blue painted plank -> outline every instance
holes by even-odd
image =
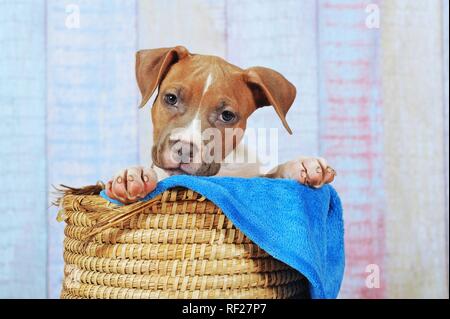
[[[0,35],[0,117],[2,121],[0,128],[0,179],[2,180],[0,208],[0,249],[1,253],[0,264],[0,298],[44,298],[46,294],[46,250],[47,246],[46,223],[46,188],[45,131],[45,103],[46,97],[45,76],[45,1],[14,1],[0,1],[0,18],[1,22]]]
[[[136,2],[127,0],[73,1],[47,0],[48,34],[48,147],[49,183],[81,186],[110,178],[116,171],[127,166],[138,164],[137,116],[138,104],[137,86],[135,82],[134,62],[137,39],[136,24]],[[60,294],[63,269],[62,250],[63,226],[55,221],[56,209],[52,208],[48,213],[49,243],[49,297],[57,298]],[[79,11],[79,29],[76,26],[77,19],[71,16]]]
[[[318,140],[318,116],[319,110],[317,86],[317,13],[315,0],[297,1],[293,0],[271,1],[233,0],[226,3],[227,34],[227,57],[230,62],[245,68],[258,65],[274,69],[281,73],[297,87],[297,97],[287,116],[287,120],[294,133],[291,137],[284,129],[280,121],[278,121],[274,110],[270,107],[258,109],[249,120],[248,127],[265,128],[274,128],[278,130],[279,153],[272,150],[272,154],[279,154],[278,163],[284,162],[305,155],[313,156],[318,154],[319,149]]]

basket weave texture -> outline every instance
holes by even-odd
[[[137,299],[160,298],[181,298],[194,299],[217,298],[271,298],[278,299],[307,297],[307,281],[300,273],[270,256],[236,228],[217,206],[197,193],[183,188],[175,188],[165,192],[148,202],[119,207],[96,195],[66,195],[62,200],[63,213],[66,223],[64,245],[64,278],[61,298]]]

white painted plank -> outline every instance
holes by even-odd
[[[444,149],[443,91],[442,26],[441,0],[425,1],[394,0],[383,2],[382,15],[382,23],[383,35],[382,40],[384,121],[385,164],[386,188],[388,210],[386,216],[386,230],[388,285],[387,296],[391,298],[448,298],[445,227],[448,221],[445,217]]]
[[[442,0],[442,22],[443,20],[442,28],[443,32],[442,36],[443,52],[443,88],[444,90],[443,95],[444,117],[444,162],[446,193],[446,208],[445,212],[446,234],[446,243],[447,283],[449,278],[449,274],[448,270],[449,264],[449,164],[449,93],[449,0]]]
[[[186,1],[180,0],[154,1],[138,0],[138,48],[143,49],[166,47],[172,47],[178,45],[184,45],[189,51],[194,53],[215,55],[224,57],[226,52],[224,0],[200,0]],[[140,165],[149,165],[151,158],[151,148],[153,144],[152,135],[152,125],[150,115],[150,110],[153,100],[150,100],[144,109],[139,110],[139,125]]]

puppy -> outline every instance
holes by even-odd
[[[158,179],[177,174],[185,174],[201,176],[224,175],[245,177],[258,176],[293,179],[312,187],[320,187],[326,183],[332,182],[336,174],[323,158],[300,157],[278,166],[264,175],[260,175],[258,163],[252,163],[242,166],[228,160],[237,154],[248,153],[239,143],[242,139],[249,116],[259,107],[272,106],[288,132],[292,134],[285,117],[296,96],[296,88],[278,72],[264,67],[239,68],[216,56],[192,54],[183,46],[138,51],[136,57],[136,78],[142,97],[141,108],[147,103],[158,88],[158,93],[152,107],[153,136],[152,161],[151,167],[133,167],[120,171],[106,185],[107,196],[126,204],[134,203],[155,189]]]

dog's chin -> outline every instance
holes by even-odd
[[[181,175],[185,174],[189,175],[191,174],[189,174],[184,171],[180,169],[170,169],[162,168],[166,173],[167,174],[170,176]]]
[[[220,169],[220,164],[216,163],[212,163],[214,164],[209,164],[207,165],[205,164],[194,170],[189,164],[180,164],[180,166],[176,168],[169,168],[159,167],[162,169],[170,176],[179,175],[205,176],[213,176],[217,174]]]

